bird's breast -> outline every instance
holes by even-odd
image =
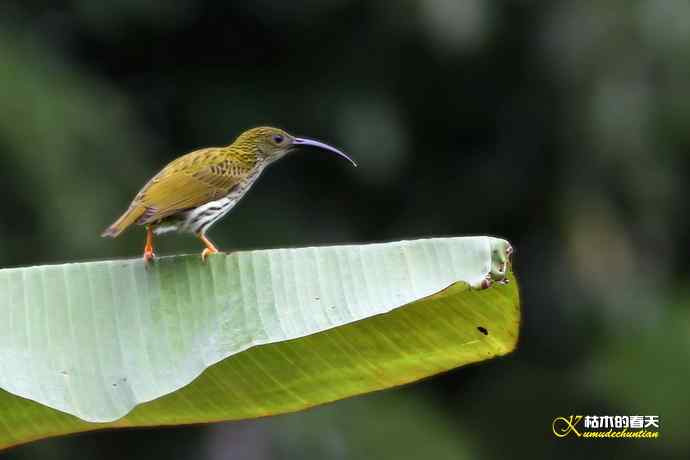
[[[204,233],[215,223],[227,214],[242,198],[248,191],[264,169],[260,167],[255,169],[233,186],[224,197],[204,204],[186,212],[181,218],[181,224],[176,228],[180,231],[194,233]]]
[[[248,192],[251,187],[259,177],[264,168],[261,166],[257,166],[246,176],[243,178],[228,191],[226,198],[231,200],[238,201]]]

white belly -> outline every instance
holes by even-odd
[[[184,219],[179,226],[178,231],[192,233],[196,234],[201,233],[205,233],[206,229],[222,218],[234,207],[238,200],[227,197],[207,203],[186,213]]]
[[[237,186],[225,197],[204,204],[198,207],[182,213],[164,221],[154,229],[154,234],[161,234],[173,231],[193,233],[194,234],[205,233],[209,227],[213,225],[230,211],[251,187],[264,168],[257,168],[253,173]]]

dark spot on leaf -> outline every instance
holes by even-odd
[[[321,299],[319,297],[315,297],[316,302],[317,301]]]
[[[485,335],[488,335],[488,330],[485,328],[481,326],[478,326],[477,329],[480,332]]]

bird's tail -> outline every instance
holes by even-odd
[[[130,208],[118,219],[101,234],[102,237],[109,237],[114,238],[118,236],[126,229],[141,218],[141,217],[145,212],[145,208],[141,206],[130,206]]]

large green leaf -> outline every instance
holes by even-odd
[[[213,256],[205,266],[197,256],[162,258],[148,271],[140,260],[97,262],[0,270],[0,387],[7,391],[0,391],[0,447],[48,436],[109,427],[162,425],[248,418],[292,411],[350,396],[406,383],[459,366],[510,352],[516,345],[519,323],[519,303],[516,283],[494,283],[490,289],[482,289],[488,277],[498,282],[506,278],[507,241],[487,237],[433,239],[369,245],[253,251]]]

